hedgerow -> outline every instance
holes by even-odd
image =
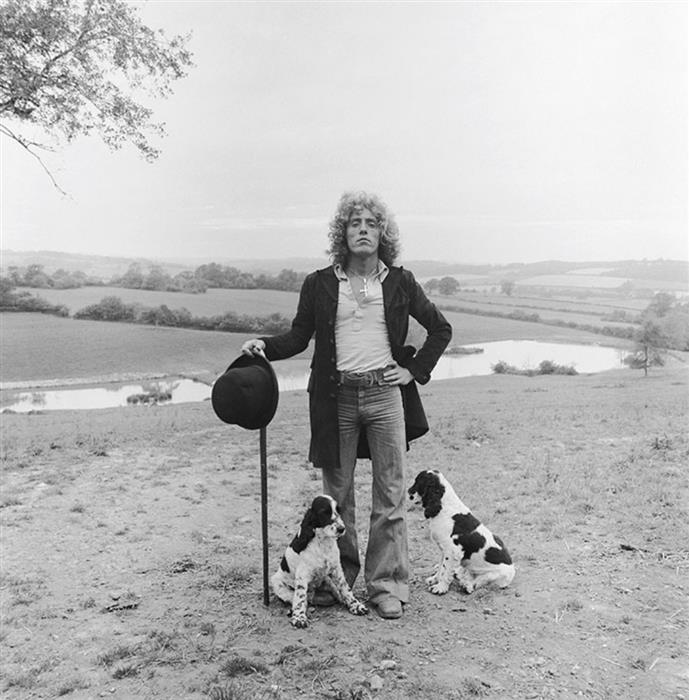
[[[482,309],[463,307],[452,305],[438,305],[440,310],[453,312],[531,322],[586,331],[592,333],[626,339],[633,339],[636,328],[630,326],[626,327],[618,326],[601,326],[557,319],[542,319],[538,313],[527,313],[519,310],[508,312],[490,311]]]
[[[125,304],[118,296],[107,296],[99,302],[85,307],[74,314],[74,319],[81,319],[137,323],[147,325],[218,331],[275,334],[284,332],[290,328],[290,320],[279,313],[258,317],[228,311],[223,314],[211,316],[193,316],[187,308],[171,309],[165,305],[154,307],[147,307],[137,304]]]
[[[550,375],[568,375],[573,376],[579,374],[573,366],[560,365],[550,360],[543,360],[536,369],[520,369],[504,361],[500,361],[492,366],[493,373],[498,374],[510,374],[527,376]]]
[[[19,312],[35,312],[54,315],[66,318],[69,314],[67,307],[63,305],[52,304],[41,297],[31,295],[29,292],[15,292],[13,286],[2,282],[0,285],[0,311]]]

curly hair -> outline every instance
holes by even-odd
[[[368,209],[373,213],[379,226],[380,234],[378,257],[388,266],[393,265],[400,251],[399,231],[393,216],[385,204],[377,195],[361,191],[357,192],[346,192],[341,196],[334,216],[330,222],[328,234],[330,245],[326,251],[333,263],[346,267],[349,260],[350,253],[347,243],[347,228],[352,212],[358,209]]]

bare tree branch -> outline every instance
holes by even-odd
[[[19,135],[15,134],[3,124],[0,124],[0,133],[12,139],[19,144],[32,156],[36,159],[51,181],[54,187],[64,196],[70,196],[60,186],[55,178],[40,156],[31,147],[41,148],[45,150],[53,150],[46,146],[36,142],[28,141]]]

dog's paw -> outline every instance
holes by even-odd
[[[308,627],[308,621],[305,615],[295,615],[293,614],[290,621],[293,627],[301,629]]]
[[[475,589],[475,585],[474,580],[471,575],[464,571],[465,570],[461,570],[455,573],[455,577],[457,580],[460,588],[463,592],[467,594],[471,594]]]
[[[348,608],[349,612],[355,615],[365,615],[369,613],[369,608],[365,605],[359,601],[355,601],[355,602],[349,605]]]
[[[445,583],[437,583],[437,582],[429,586],[429,591],[436,595],[442,595],[446,593],[449,589],[449,585]]]

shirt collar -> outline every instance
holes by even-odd
[[[378,260],[377,268],[372,278],[377,278],[382,283],[386,277],[389,271],[389,269],[385,263],[381,260]],[[338,263],[334,265],[334,272],[339,281],[347,281],[348,279],[343,267]]]

